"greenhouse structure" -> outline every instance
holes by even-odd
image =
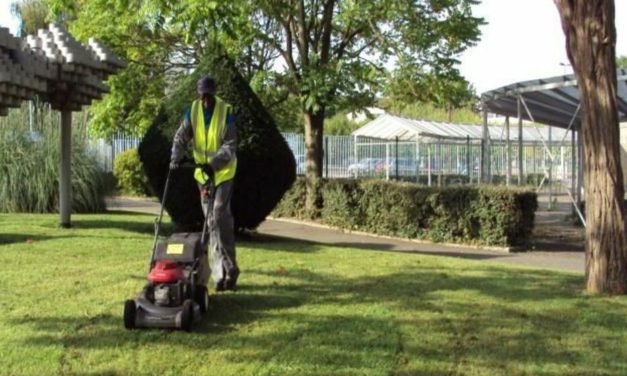
[[[368,123],[352,133],[354,140],[354,159],[361,162],[360,168],[350,169],[354,177],[373,175],[373,170],[367,167],[371,160],[384,160],[385,169],[379,170],[388,178],[398,178],[408,180],[412,177],[429,185],[456,182],[492,183],[509,185],[520,178],[523,184],[533,182],[539,184],[550,178],[563,180],[570,179],[572,172],[571,160],[572,150],[570,145],[563,143],[570,133],[564,130],[528,124],[522,128],[522,138],[518,134],[512,135],[508,125],[508,118],[499,119],[495,118],[493,122],[504,122],[504,124],[492,124],[486,127],[477,125],[446,123],[411,119],[385,114]],[[522,152],[522,161],[514,160],[510,157],[517,154],[519,148]],[[553,163],[549,163],[552,156],[557,158]]]

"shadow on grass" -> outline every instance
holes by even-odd
[[[134,343],[138,341],[157,342],[186,345],[195,348],[204,349],[215,341],[215,335],[236,330],[235,325],[240,325],[264,319],[265,312],[291,308],[300,306],[303,302],[303,298],[296,296],[266,294],[262,295],[243,292],[219,294],[210,297],[210,309],[203,317],[201,322],[195,324],[192,333],[188,333],[172,329],[138,329],[130,331],[123,328],[123,305],[120,301],[120,315],[102,314],[89,317],[81,316],[70,316],[58,317],[30,315],[21,319],[13,319],[12,324],[30,326],[40,334],[26,341],[30,344],[47,346],[59,340],[58,333],[68,333],[63,336],[62,341],[65,346],[88,348],[103,348],[119,346],[127,342]],[[190,335],[199,340],[190,341]],[[177,333],[174,340],[171,335]]]
[[[61,342],[65,348],[74,350],[128,347],[134,351],[143,344],[154,344],[186,349],[200,353],[219,348],[228,363],[258,362],[265,365],[259,374],[282,374],[284,365],[318,374],[362,374],[376,368],[387,374],[465,374],[465,366],[476,367],[484,374],[607,374],[624,368],[627,349],[614,345],[627,330],[627,321],[623,305],[583,297],[580,293],[584,277],[539,270],[508,269],[478,264],[456,271],[418,264],[400,267],[385,275],[349,277],[334,273],[316,272],[305,267],[289,266],[287,271],[253,268],[244,271],[255,283],[246,284],[244,279],[239,292],[213,295],[209,313],[191,334],[164,330],[125,331],[122,324],[122,303],[119,315],[105,314],[87,317],[77,314],[64,317],[32,316],[12,322],[16,325],[33,326],[37,333],[25,340],[26,344],[44,346]],[[277,245],[270,242],[255,249],[274,251],[290,242]],[[305,244],[303,252],[317,252],[318,246]],[[592,358],[593,362],[585,363],[583,358]],[[372,265],[373,270],[386,265]]]
[[[154,234],[155,216],[150,214],[133,213],[133,218],[128,218],[129,212],[108,212],[106,217],[102,219],[98,218],[78,218],[73,220],[72,224],[73,228],[80,229],[113,229],[134,232],[140,234]],[[174,225],[163,221],[161,225],[162,234],[169,234],[174,230]],[[141,217],[138,221],[137,217]]]
[[[43,241],[53,239],[57,239],[65,237],[70,237],[68,236],[56,236],[38,235],[26,234],[4,233],[0,233],[0,245],[4,245],[18,243],[26,243]]]
[[[420,243],[413,245],[399,248],[398,244],[391,243],[367,242],[344,242],[332,243],[328,242],[322,243],[313,241],[292,239],[293,238],[262,234],[256,234],[238,238],[240,240],[239,244],[243,246],[252,247],[256,249],[266,249],[276,251],[294,253],[310,253],[315,252],[324,247],[331,247],[357,249],[366,251],[370,250],[391,252],[395,253],[453,257],[462,259],[477,260],[481,260],[511,257],[509,253],[461,248],[458,251],[420,250]],[[431,247],[438,247],[434,243]]]
[[[245,235],[237,235],[236,242],[238,247],[247,247],[262,251],[266,250],[274,252],[297,253],[313,253],[318,252],[321,248],[329,246],[328,245],[304,240],[299,240],[263,234]]]

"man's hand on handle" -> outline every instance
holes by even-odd
[[[208,176],[210,181],[213,181],[214,179],[214,171],[211,165],[209,164],[204,164],[202,167],[203,172]]]

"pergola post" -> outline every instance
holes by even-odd
[[[505,120],[506,132],[506,166],[507,164],[506,173],[506,186],[510,186],[511,182],[512,165],[511,160],[511,150],[510,129],[510,125],[509,116],[506,116]]]
[[[521,186],[523,185],[523,138],[522,105],[520,95],[517,95],[517,106],[518,128],[518,185]]]
[[[72,192],[71,187],[71,122],[72,114],[71,110],[63,109],[61,112],[61,124],[60,147],[60,166],[59,189],[59,193],[60,227],[67,228],[71,227]]]

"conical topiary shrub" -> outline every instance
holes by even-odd
[[[234,191],[231,206],[235,220],[236,229],[255,229],[272,210],[295,180],[295,162],[293,154],[276,127],[273,120],[228,56],[223,53],[208,57],[201,63],[194,73],[183,82],[162,108],[139,146],[139,154],[153,190],[162,198],[170,157],[172,140],[186,109],[196,97],[196,81],[202,74],[211,74],[218,82],[218,96],[232,104],[238,133],[238,164]],[[166,209],[179,229],[200,229],[202,222],[202,216],[197,185],[192,175],[192,170],[178,170],[173,172],[166,205]]]

